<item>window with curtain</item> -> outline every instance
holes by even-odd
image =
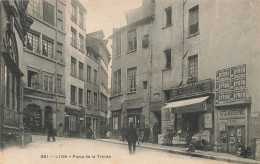
[[[63,30],[63,12],[59,10],[58,9],[57,16],[57,27],[59,30]]]
[[[164,51],[165,57],[165,68],[171,68],[171,50],[169,49],[170,50],[166,50]]]
[[[192,8],[189,11],[189,34],[191,35],[195,34],[199,32],[199,6],[196,6]]]
[[[57,61],[62,63],[63,61],[63,52],[62,43],[59,43],[58,41],[57,46],[57,50],[56,57],[56,61]]]
[[[87,90],[87,105],[90,105],[90,101],[91,91],[89,90]]]
[[[75,47],[76,47],[76,38],[77,40],[76,35],[76,30],[73,28],[71,28],[71,45]]]
[[[91,82],[91,67],[89,66],[87,66],[87,81]]]
[[[127,84],[128,82],[127,91],[129,93],[136,92],[136,77],[137,69],[136,67],[134,68],[127,69]]]
[[[44,76],[44,90],[46,91],[53,92],[53,76],[45,75]]]
[[[71,20],[75,22],[76,24],[77,22],[77,8],[75,4],[71,4]]]
[[[137,34],[136,29],[133,29],[127,32],[127,39],[128,45],[127,43],[128,47],[128,52],[131,51],[133,51],[137,49]]]
[[[97,84],[97,70],[94,69],[94,84]]]
[[[84,80],[83,75],[83,63],[79,62],[79,79]]]
[[[82,105],[83,105],[83,89],[79,88],[78,93],[79,96],[78,101],[79,103],[77,104]]]
[[[172,9],[173,8],[169,7],[165,9],[165,26],[169,26],[172,25]]]
[[[84,50],[84,39],[83,35],[79,34],[79,49],[82,53]]]

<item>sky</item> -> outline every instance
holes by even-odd
[[[112,34],[113,28],[118,28],[123,26],[127,24],[126,23],[124,12],[128,10],[134,9],[140,7],[142,4],[142,0],[79,0],[85,7],[87,9],[86,20],[86,32],[89,33],[100,30],[102,29],[105,35],[105,39],[106,39]],[[111,78],[110,80],[111,72],[111,61],[110,61],[108,73],[109,74],[108,85],[110,89],[111,83]],[[111,44],[111,40],[108,41],[107,47],[111,55],[112,55]]]

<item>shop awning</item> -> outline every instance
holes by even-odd
[[[210,96],[206,96],[204,97],[194,98],[192,99],[184,100],[173,102],[168,103],[167,105],[162,108],[171,108],[173,109],[175,113],[185,113],[192,112],[205,111],[206,109],[206,99]]]

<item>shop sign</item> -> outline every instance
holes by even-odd
[[[240,110],[242,109],[238,110],[232,110],[228,109],[226,110],[219,110],[219,117],[220,119],[233,118],[244,118],[245,116],[245,111],[244,109]]]
[[[204,80],[187,84],[182,85],[177,87],[172,88],[171,93],[171,100],[173,100],[181,98],[189,97],[203,94],[208,93],[212,93],[213,91],[213,80],[211,79],[207,79],[205,80]]]
[[[228,119],[227,122],[227,126],[231,126],[240,125],[245,125],[246,124],[246,120],[244,119]]]
[[[224,104],[233,102],[238,101],[244,101],[246,98],[246,65],[244,64],[245,65],[241,65],[225,69],[219,70],[216,73],[216,104]]]
[[[208,114],[204,114],[204,127],[207,128],[212,128],[212,113],[206,113]]]

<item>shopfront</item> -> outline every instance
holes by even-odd
[[[186,84],[182,86],[174,87],[171,92],[171,102],[167,103],[162,109],[162,131],[167,137],[171,136],[172,142],[173,145],[188,144],[192,138],[198,141],[202,141],[208,144],[214,144],[213,117],[213,103],[214,99],[213,88],[213,81],[210,79],[205,80],[189,84]],[[174,132],[174,134],[170,135],[168,134]],[[167,140],[169,141],[169,137]]]

